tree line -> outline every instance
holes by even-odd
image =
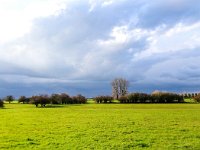
[[[63,94],[53,94],[49,96],[50,95],[38,95],[29,97],[23,96],[22,96],[18,99],[18,103],[29,104],[33,104],[37,107],[39,106],[44,107],[48,104],[83,104],[87,103],[87,99],[83,96],[80,94],[79,94],[76,96],[72,96],[72,97],[65,93],[61,93]],[[7,96],[1,100],[0,101],[0,107],[3,107],[3,101],[10,103],[16,99],[12,96],[10,95],[8,96]]]
[[[14,101],[14,97],[10,95],[8,96],[4,97],[6,98],[0,99],[0,108],[3,108],[4,106],[4,101],[6,101],[10,103],[13,101]]]
[[[119,99],[120,103],[182,103],[184,102],[184,98],[180,95],[175,93],[164,92],[156,91],[151,94],[143,93],[131,93],[125,96],[120,97]]]
[[[200,93],[182,93],[184,94],[180,94],[185,98],[191,98],[189,99],[197,97]]]
[[[4,105],[3,101],[0,99],[0,107],[1,109]]]
[[[129,81],[123,78],[116,78],[111,82],[112,90],[112,95],[114,99],[118,99],[120,102],[121,103],[148,103],[146,102],[153,103],[169,103],[178,102],[182,102],[184,101],[184,97],[189,96],[191,95],[181,95],[174,93],[164,92],[156,91],[151,94],[141,93],[132,93],[128,94],[128,86],[130,85]],[[105,101],[109,101],[110,97],[108,96],[98,96],[100,97],[96,97],[95,100],[97,103],[101,103]],[[192,94],[191,96],[193,96]],[[195,95],[194,96],[195,98]]]
[[[65,93],[61,93],[63,94],[52,94],[51,96],[45,95],[33,96],[29,99],[29,103],[32,104],[34,104],[37,108],[40,104],[41,107],[45,107],[48,104],[83,104],[87,103],[87,99],[83,96],[80,94],[79,94],[76,96],[71,97],[67,94]],[[19,98],[19,102],[20,102],[24,103],[24,99],[26,101],[28,100],[23,97],[21,97]]]
[[[144,93],[137,93],[139,92],[134,93],[130,93],[125,95],[118,98],[119,103],[183,103],[184,101],[184,96],[179,94],[166,92],[156,91],[154,91],[154,92],[150,94]],[[61,94],[52,94],[51,96],[45,95],[43,95],[33,96],[29,98],[24,96],[22,96],[18,99],[18,103],[29,104],[33,104],[37,107],[39,106],[44,107],[48,104],[83,104],[87,103],[87,99],[83,96],[79,94],[79,95],[71,97],[67,94],[63,93]],[[110,96],[98,96],[93,98],[93,100],[97,103],[113,103],[115,99],[114,97]],[[11,96],[7,96],[7,97],[1,100],[0,98],[0,107],[3,107],[4,103],[3,104],[3,100],[9,102],[9,103],[13,101],[15,97]],[[200,101],[200,94],[199,94],[194,97],[195,101],[199,103]]]
[[[133,93],[127,94],[118,98],[118,101],[121,103],[183,103],[184,101],[184,100],[183,96],[180,95],[175,93],[171,93],[165,92],[156,91],[151,94],[143,93]],[[114,97],[108,96],[98,96],[94,98],[94,101],[97,103],[112,103],[114,101]]]
[[[98,96],[92,99],[97,103],[113,103],[114,100],[118,100],[121,103],[180,103],[184,102],[184,98],[193,98],[196,102],[200,102],[200,94],[196,93],[191,93],[179,94],[167,92],[155,91],[154,92],[150,94],[144,93],[129,93],[128,95],[128,86],[130,85],[129,81],[123,78],[116,78],[111,82],[112,90],[112,96]],[[83,96],[80,94],[76,96],[71,97],[67,94],[65,93],[61,93],[63,94],[52,94],[51,96],[45,95],[40,95],[29,97],[21,96],[18,100],[19,103],[28,103],[33,104],[37,107],[39,106],[44,107],[48,104],[83,104],[87,103],[87,99]],[[1,100],[0,101],[0,107],[3,107],[3,101],[6,101],[10,103],[14,101],[14,97],[10,95]]]

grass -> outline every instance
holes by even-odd
[[[196,103],[196,101],[192,98],[187,98],[183,100],[187,103]]]
[[[0,150],[9,149],[19,150],[26,149],[28,150],[33,149],[41,150],[68,149],[133,149],[195,149],[200,149],[200,104],[96,104],[74,105],[69,105],[57,107],[41,108],[36,108],[32,105],[26,104],[5,104],[5,108],[0,110]]]

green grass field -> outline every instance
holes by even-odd
[[[0,149],[16,149],[20,150],[25,149],[29,150],[32,149],[51,150],[58,149],[62,150],[71,149],[157,149],[200,149],[200,104],[96,104],[74,105],[69,105],[51,108],[36,108],[32,105],[24,104],[6,104],[4,109],[0,109]]]

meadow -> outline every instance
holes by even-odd
[[[62,150],[71,149],[150,149],[162,150],[169,149],[200,149],[200,104],[94,104],[72,105],[60,105],[52,107],[42,108],[37,108],[33,105],[27,104],[5,104],[4,108],[0,110],[0,149],[27,150],[33,149],[50,150],[58,149]]]

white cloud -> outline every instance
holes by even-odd
[[[31,1],[23,0],[1,0],[0,3],[0,17],[1,21],[0,32],[0,43],[4,43],[15,39],[21,37],[30,32],[34,19],[42,17],[46,17],[52,15],[58,15],[60,11],[61,10],[66,8],[65,3],[63,3],[67,0],[42,0],[44,1],[38,0]]]
[[[89,12],[93,12],[91,11],[95,10],[96,7],[110,7],[108,6],[112,5],[116,3],[119,3],[124,0],[116,0],[118,1],[110,0],[89,0],[90,8],[89,7]]]
[[[137,1],[120,0],[116,1],[106,0],[89,0],[85,1],[77,0],[43,0],[30,1],[24,0],[14,0],[8,1],[2,0],[0,3],[0,16],[2,24],[0,30],[0,82],[12,84],[19,84],[35,86],[34,83],[42,85],[51,84],[57,84],[56,89],[62,84],[67,84],[71,81],[70,86],[76,82],[77,89],[81,88],[83,90],[92,92],[95,86],[98,87],[101,83],[101,87],[108,89],[109,84],[112,79],[119,76],[125,77],[129,80],[138,83],[137,87],[143,89],[144,83],[149,83],[149,89],[152,85],[152,81],[158,83],[162,86],[165,84],[182,84],[195,79],[199,81],[195,76],[200,72],[198,69],[192,69],[199,58],[200,36],[199,9],[191,7],[192,5],[186,6],[176,1],[176,6],[168,8],[173,2],[166,2],[166,8],[158,0],[150,1],[145,0]],[[85,81],[85,87],[78,81]],[[185,57],[188,57],[189,63],[187,63]],[[197,61],[192,63],[193,58]],[[94,84],[90,85],[95,81],[99,81]],[[182,70],[178,67],[182,65]],[[186,73],[186,77],[181,75]],[[36,86],[35,89],[41,89]]]
[[[150,46],[146,49],[142,51],[135,54],[135,58],[136,60],[145,58],[146,57],[150,57],[156,54],[162,54],[179,51],[185,51],[186,49],[189,51],[194,49],[198,47],[200,47],[200,22],[197,22],[197,23],[189,25],[184,25],[183,23],[179,23],[177,24],[173,27],[168,30],[164,31],[155,29],[155,32],[150,32],[148,36],[149,36],[149,38]]]

